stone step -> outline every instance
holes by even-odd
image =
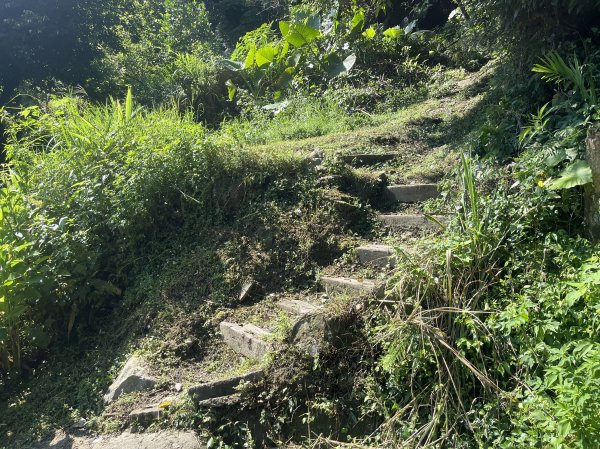
[[[358,294],[368,296],[382,297],[384,294],[385,284],[374,280],[359,280],[351,278],[337,277],[322,277],[321,282],[325,289],[327,294],[335,293]]]
[[[395,266],[395,252],[394,248],[388,245],[374,244],[368,244],[357,248],[357,252],[359,260],[362,265],[369,265],[379,267],[384,267],[388,266],[393,267]]]
[[[415,203],[422,202],[426,200],[438,197],[440,194],[435,184],[418,184],[414,185],[394,185],[386,187],[386,194],[390,200],[402,203]]]
[[[129,415],[129,421],[131,424],[135,424],[144,428],[148,427],[155,422],[158,421],[164,412],[164,410],[158,406],[149,406],[133,410]]]
[[[344,155],[340,155],[339,158],[342,162],[356,167],[360,167],[364,166],[373,165],[390,161],[395,159],[400,155],[396,153],[388,153],[386,154],[364,154]]]
[[[316,313],[322,310],[322,307],[305,301],[292,299],[290,300],[283,300],[279,301],[276,305],[282,310],[289,313],[302,316]]]
[[[246,357],[260,359],[273,348],[267,340],[273,335],[269,332],[251,324],[240,325],[224,321],[220,325],[220,332],[226,344],[238,353]]]
[[[188,389],[188,394],[196,401],[202,403],[217,398],[231,396],[237,394],[237,388],[244,382],[256,382],[264,377],[264,371],[258,370],[240,376],[236,376],[225,379],[204,383],[193,386]]]
[[[169,396],[161,400],[160,402],[142,407],[134,410],[129,415],[129,422],[145,428],[149,427],[150,425],[159,420],[166,411],[177,398]]]
[[[440,227],[438,223],[429,219],[424,215],[387,214],[378,215],[378,219],[386,225],[394,229],[414,228],[425,229],[439,229]],[[447,218],[435,215],[434,219],[444,223]]]

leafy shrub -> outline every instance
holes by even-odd
[[[208,136],[202,126],[195,123],[189,114],[181,117],[177,109],[142,110],[134,107],[131,92],[123,106],[118,100],[106,106],[92,106],[77,98],[55,98],[43,107],[33,106],[25,109],[9,123],[7,148],[11,172],[3,179],[1,227],[2,237],[1,296],[6,312],[0,319],[6,367],[19,366],[24,354],[32,354],[32,340],[47,342],[48,338],[72,329],[75,321],[109,306],[135,278],[153,256],[163,252],[175,235],[185,228],[187,235],[201,235],[206,229],[234,220],[244,196],[250,204],[252,196],[263,190],[274,172],[278,177],[300,170],[301,160],[282,152],[265,155],[242,149],[234,151],[215,136]]]

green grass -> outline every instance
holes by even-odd
[[[118,423],[105,416],[101,397],[126,355],[135,350],[144,355],[155,370],[169,382],[200,380],[192,375],[195,369],[209,375],[240,368],[226,361],[227,352],[209,357],[218,320],[233,305],[242,282],[250,277],[258,281],[262,293],[310,287],[320,266],[331,263],[356,231],[343,212],[334,208],[329,200],[334,193],[316,188],[316,176],[303,164],[303,157],[318,147],[328,154],[394,151],[401,156],[393,165],[380,167],[396,172],[399,181],[438,178],[454,163],[453,150],[464,144],[486,98],[477,95],[462,97],[448,87],[442,95],[433,87],[429,99],[385,114],[349,114],[329,100],[300,102],[271,119],[263,117],[227,124],[221,131],[211,132],[170,110],[145,111],[133,109],[131,119],[120,114],[115,104],[97,108],[67,99],[57,101],[47,114],[26,118],[13,138],[11,150],[16,169],[27,183],[27,201],[33,198],[45,217],[69,217],[70,250],[50,254],[72,270],[85,253],[88,263],[81,276],[93,274],[125,291],[122,298],[109,295],[82,296],[69,343],[66,339],[66,325],[73,303],[66,303],[56,327],[51,329],[56,342],[44,356],[34,360],[29,377],[4,383],[0,399],[0,440],[14,447],[85,417],[93,428],[105,431],[118,428]],[[181,352],[181,348],[191,336],[196,346],[192,353]],[[280,319],[276,327],[281,335],[289,325]],[[457,76],[446,82],[465,82],[465,77]],[[74,289],[81,278],[67,278]],[[123,410],[135,403],[124,399]],[[52,152],[45,151],[49,141],[54,145]]]

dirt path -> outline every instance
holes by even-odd
[[[194,432],[164,431],[162,432],[141,434],[129,433],[124,433],[117,436],[101,436],[97,437],[68,435],[63,432],[57,433],[53,439],[32,446],[31,449],[200,449],[206,447]]]

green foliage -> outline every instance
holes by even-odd
[[[35,236],[36,232],[49,231],[51,223],[44,223],[44,219],[34,209],[29,211],[19,191],[20,178],[4,175],[2,183],[9,185],[0,189],[0,273],[0,368],[6,372],[14,368],[21,369],[23,360],[31,356],[31,347],[43,348],[48,343],[43,322],[34,322],[32,313],[39,313],[38,306],[43,294],[48,294],[48,285],[55,284],[54,274],[46,262],[48,258],[43,255],[43,239]]]
[[[541,74],[543,80],[557,84],[567,90],[573,89],[575,94],[579,95],[587,105],[597,105],[597,95],[595,90],[594,75],[594,65],[583,67],[576,56],[568,64],[557,52],[550,52],[542,58],[541,63],[537,64],[532,68],[533,72]]]
[[[137,101],[144,105],[169,105],[176,104],[182,113],[192,111],[196,119],[206,121],[213,124],[219,122],[228,112],[223,75],[219,66],[216,52],[217,40],[211,29],[207,14],[202,2],[168,1],[132,7],[134,16],[147,14],[161,17],[157,24],[146,24],[141,17],[142,25],[125,27],[118,32],[119,46],[115,48],[106,47],[103,58],[95,62],[99,82],[94,83],[94,96],[104,98],[125,90],[129,85],[135,90]]]
[[[239,206],[240,185],[249,201],[255,186],[261,186],[272,169],[281,174],[298,166],[298,161],[283,152],[263,157],[249,150],[231,151],[224,139],[218,144],[189,116],[180,117],[176,109],[147,111],[134,106],[131,90],[122,106],[117,100],[104,107],[92,106],[74,98],[54,98],[43,110],[38,107],[25,108],[9,124],[7,149],[11,165],[11,176],[5,176],[2,194],[2,304],[6,309],[0,322],[3,333],[4,368],[21,365],[21,352],[33,353],[29,333],[34,332],[38,341],[45,341],[39,330],[49,328],[48,336],[69,334],[80,317],[101,309],[119,296],[123,287],[128,286],[156,251],[163,251],[166,243],[183,228],[199,231],[233,219]]]
[[[545,146],[546,158],[545,165],[551,170],[567,161],[571,162],[558,174],[558,178],[549,182],[549,188],[554,190],[565,189],[592,183],[592,174],[588,163],[583,160],[583,137],[590,121],[597,115],[597,95],[595,90],[594,63],[589,63],[582,67],[576,56],[568,64],[558,53],[552,52],[542,58],[542,63],[534,65],[533,72],[542,74],[543,80],[557,84],[559,88],[566,89],[566,94],[562,101],[557,101],[550,109],[546,103],[531,119],[531,124],[520,133],[521,143],[529,143],[535,138]],[[557,129],[553,131],[549,129],[552,125]]]
[[[351,53],[350,43],[355,40],[355,35],[364,29],[364,11],[356,8],[351,18],[337,18],[334,10],[327,15],[319,12],[311,11],[309,6],[299,5],[291,10],[290,19],[277,23],[282,38],[274,37],[269,27],[264,26],[240,39],[231,57],[244,65],[236,66],[230,62],[229,66],[236,72],[240,71],[246,88],[257,101],[264,95],[271,96],[277,100],[281,98],[285,91],[292,90],[315,83],[320,85],[327,81],[351,70],[356,63],[356,56]]]
[[[586,161],[578,160],[572,164],[565,168],[562,172],[558,174],[559,178],[552,182],[549,188],[553,190],[565,189],[588,184],[592,182],[592,173],[589,165]]]

